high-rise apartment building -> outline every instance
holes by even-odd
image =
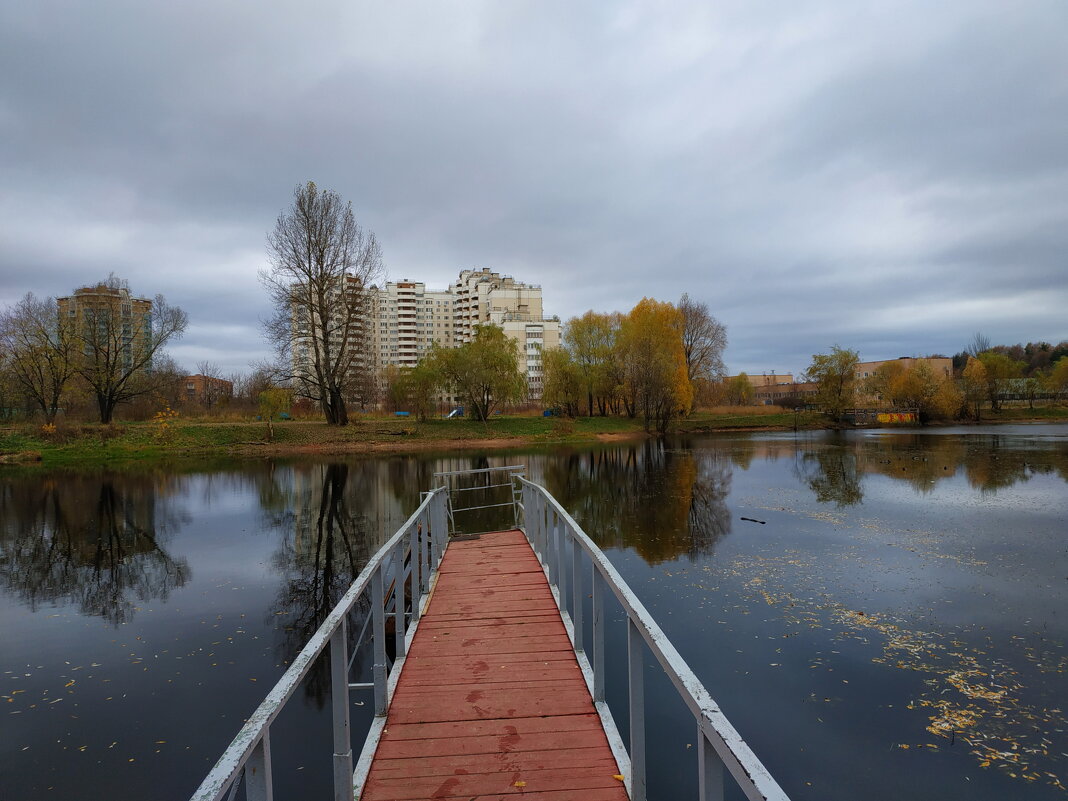
[[[294,299],[290,308],[291,351],[293,378],[298,393],[305,397],[314,397],[320,389],[316,360],[324,360],[323,369],[345,372],[349,395],[348,400],[363,404],[374,401],[373,381],[366,380],[373,376],[376,360],[369,351],[368,317],[372,313],[370,300],[376,289],[366,292],[358,278],[347,274],[342,281],[337,281],[325,292],[327,302],[323,304],[315,297],[306,297],[306,285],[296,284],[293,289]]]
[[[111,352],[122,360],[122,367],[129,369],[152,345],[152,300],[133,296],[125,286],[102,283],[76,289],[72,296],[57,298],[59,316],[71,321],[88,348]]]
[[[519,367],[527,378],[529,399],[540,399],[543,379],[541,350],[558,346],[560,341],[560,323],[557,317],[544,317],[541,286],[523,283],[484,268],[480,270],[464,269],[456,281],[443,291],[427,290],[424,283],[406,280],[387,283],[383,288],[372,288],[370,302],[372,351],[381,370],[391,365],[413,368],[435,343],[443,347],[456,347],[472,340],[476,326],[486,323],[498,324],[519,346]]]
[[[454,345],[455,329],[454,296],[447,291],[429,291],[422,282],[406,281],[388,282],[381,288],[375,287],[371,289],[369,301],[371,316],[371,348],[380,370],[392,364],[403,368],[414,367],[435,342],[444,348]]]

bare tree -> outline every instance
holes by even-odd
[[[975,332],[971,341],[965,352],[969,355],[976,358],[981,354],[990,350],[992,346],[989,338],[981,332]]]
[[[217,363],[207,360],[198,362],[196,367],[198,375],[202,376],[204,380],[199,402],[208,410],[212,409],[216,404],[232,395],[233,386],[232,382],[228,388]]]
[[[722,378],[726,373],[722,356],[727,344],[727,328],[711,314],[706,303],[693,300],[684,292],[677,306],[683,317],[682,338],[689,381],[711,382]]]
[[[68,309],[73,315],[72,331],[79,350],[75,371],[96,398],[101,423],[111,423],[117,405],[157,391],[173,381],[173,362],[166,360],[166,369],[154,369],[164,365],[163,350],[166,345],[183,334],[189,319],[181,308],[168,305],[164,297],[159,294],[148,304],[132,306],[127,283],[112,275],[96,287],[98,299],[75,296]]]
[[[359,388],[361,374],[374,370],[374,359],[367,346],[369,339],[368,289],[383,273],[381,250],[375,235],[357,224],[351,208],[336,192],[320,190],[312,181],[295,189],[292,207],[280,214],[267,240],[270,267],[260,275],[274,306],[274,315],[265,324],[265,334],[277,351],[276,373],[291,384],[296,394],[320,403],[329,424],[344,425],[349,421],[345,397]]]
[[[7,367],[14,384],[41,410],[47,423],[52,423],[57,415],[64,393],[75,372],[75,359],[78,351],[69,318],[59,316],[57,303],[53,298],[39,299],[29,292],[20,302],[0,315],[0,344],[7,353]]]

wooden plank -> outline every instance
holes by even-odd
[[[471,613],[451,612],[436,612],[432,615],[424,615],[423,621],[431,621],[435,623],[440,621],[492,619],[491,615],[500,618],[508,618],[541,615],[560,616],[553,601],[548,599],[543,601],[531,599],[528,604],[516,609],[504,610],[497,608],[490,610],[475,610]]]
[[[491,617],[451,616],[445,617],[437,615],[431,616],[424,616],[419,625],[433,630],[444,629],[451,629],[459,623],[470,622],[473,627],[491,627],[513,625],[527,621],[542,623],[552,623],[560,617],[545,611],[529,614],[519,611],[515,611],[506,615],[496,615]]]
[[[470,691],[464,696],[454,696],[450,694],[434,694],[430,696],[409,691],[399,703],[395,698],[390,707],[390,719],[400,723],[458,721],[520,716],[563,716],[587,713],[591,707],[588,702],[589,694],[583,690],[561,690],[557,688],[519,690],[509,687],[501,688],[491,685],[483,689]]]
[[[526,665],[521,663],[504,668],[500,668],[475,676],[469,674],[464,678],[468,685],[503,684],[511,683],[518,684],[553,683],[573,680],[577,675],[581,679],[581,673],[576,666],[561,661],[561,667],[550,669],[540,668],[535,672],[536,678],[525,678],[533,675]],[[406,688],[410,687],[414,689],[421,686],[441,687],[440,672],[430,669],[410,672],[406,668],[399,684]]]
[[[491,754],[488,759],[482,754],[430,756],[417,760],[401,758],[382,758],[379,765],[381,778],[392,778],[488,772],[546,770],[579,767],[614,768],[609,772],[614,773],[615,763],[608,748],[584,747],[564,749],[558,748],[517,752],[506,751]]]
[[[435,590],[412,643],[388,713],[387,722],[361,797],[362,801],[413,801],[432,798],[497,799],[523,797],[525,801],[625,801],[626,793],[609,746],[543,572],[521,531],[491,533],[476,540],[453,542],[445,553]]]
[[[542,651],[566,651],[573,648],[565,633],[498,640],[490,636],[472,636],[453,639],[444,638],[434,639],[426,638],[429,647],[438,655],[484,655],[510,653],[538,653]]]
[[[584,731],[571,732],[549,732],[531,733],[521,737],[517,735],[502,735],[472,736],[431,739],[395,740],[381,743],[376,759],[388,760],[394,758],[403,759],[407,758],[424,759],[441,756],[461,756],[475,754],[489,754],[493,755],[520,750],[531,753],[543,750],[582,749],[589,747],[589,734]]]
[[[494,600],[534,600],[545,599],[552,600],[552,596],[547,587],[537,584],[503,584],[505,585],[452,591],[444,587],[436,588],[450,604],[463,603],[477,603],[483,611],[492,611]]]
[[[401,740],[451,740],[464,737],[497,736],[516,736],[525,737],[530,735],[551,732],[600,732],[600,721],[598,716],[592,712],[585,715],[567,716],[558,720],[546,718],[523,718],[488,720],[473,722],[447,722],[401,725],[387,724],[382,737],[383,742]]]
[[[617,798],[626,799],[622,783],[614,778],[615,770],[610,767],[572,767],[565,771],[552,770],[499,772],[445,776],[379,779],[373,769],[361,801],[376,798],[398,801],[432,798],[478,798],[487,794],[510,794],[514,797],[529,792],[600,789],[618,789],[621,794]]]
[[[559,634],[558,621],[549,621],[525,619],[520,621],[493,625],[483,625],[481,621],[471,621],[467,624],[456,622],[448,626],[442,626],[426,630],[424,639],[428,638],[431,643],[445,644],[446,638],[459,639],[483,638],[502,639],[526,637],[550,637]]]

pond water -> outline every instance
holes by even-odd
[[[370,555],[411,513],[435,471],[523,463],[532,479],[545,485],[605,551],[766,766],[793,799],[899,798],[1064,799],[1068,780],[1068,681],[1068,427],[1043,425],[909,431],[735,435],[562,449],[302,461],[242,461],[85,471],[0,471],[0,799],[186,799]],[[330,798],[329,671],[317,668],[271,730],[278,797]],[[652,668],[647,679],[651,798],[673,799],[691,795],[695,757],[693,720]],[[357,696],[352,727],[361,733],[368,725],[371,702]],[[620,696],[624,675],[609,674],[609,700]],[[622,643],[620,624],[609,646],[609,666]]]

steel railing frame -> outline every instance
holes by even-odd
[[[455,514],[484,509],[512,507],[516,527],[518,525],[520,506],[519,488],[514,479],[523,477],[526,469],[525,465],[507,465],[495,467],[436,472],[432,476],[449,490],[447,509],[450,531],[455,529]],[[512,489],[512,499],[505,503],[495,503],[475,506],[455,507],[453,497],[461,492],[483,491],[506,486]],[[453,486],[453,480],[461,477],[485,475],[486,483],[467,487]],[[500,481],[493,474],[505,474]]]
[[[593,699],[622,773],[631,801],[646,800],[644,680],[645,649],[653,654],[695,719],[698,737],[698,798],[702,801],[722,801],[724,766],[750,801],[790,801],[729,720],[604,554],[546,489],[519,476],[523,519],[521,527],[543,566]],[[605,698],[605,589],[612,592],[626,615],[629,728],[629,745],[624,748]],[[592,656],[586,649],[583,609],[585,597],[592,596]],[[592,567],[585,582],[581,554],[586,553]]]
[[[349,722],[350,694],[353,690],[374,689],[375,716],[368,742],[377,742],[405,657],[448,540],[447,489],[442,486],[424,494],[420,506],[370,560],[348,590],[242,728],[191,798],[195,801],[217,801],[234,798],[242,782],[248,801],[271,801],[273,797],[270,726],[329,643],[330,651],[332,703],[334,801],[352,801],[362,786],[361,765],[354,771]],[[349,669],[362,640],[362,635],[348,656],[348,617],[363,597],[369,596],[374,658],[372,683],[349,683]],[[385,622],[386,614],[394,614],[396,657],[391,667],[387,660]],[[387,599],[386,581],[393,580],[393,591]],[[406,599],[406,584],[417,597]],[[392,612],[388,611],[388,601],[392,600]]]

